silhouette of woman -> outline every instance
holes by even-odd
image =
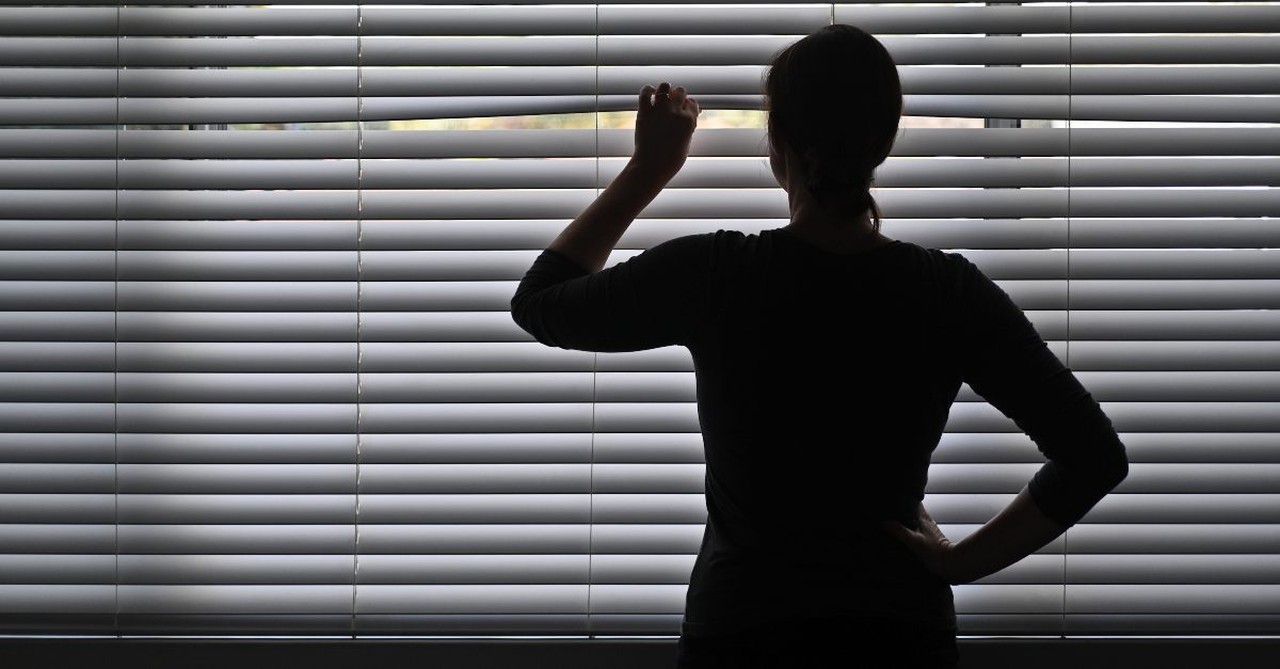
[[[790,205],[790,224],[751,235],[726,230],[674,238],[602,271],[607,256],[628,226],[684,164],[701,107],[682,87],[644,85],[640,95],[633,157],[599,197],[541,253],[520,283],[511,303],[514,321],[545,345],[592,351],[632,351],[672,345],[687,346],[695,364],[698,414],[704,443],[707,522],[687,593],[677,654],[678,669],[770,667],[955,667],[958,659],[952,586],[983,578],[1042,548],[1076,522],[1128,474],[1126,451],[1107,416],[1004,291],[963,256],[885,237],[880,231],[880,212],[870,192],[873,171],[890,154],[903,104],[896,66],[882,44],[860,28],[839,24],[824,27],[776,54],[765,81],[770,166]],[[1009,506],[961,542],[949,542],[922,504],[931,454],[938,445],[962,382],[1014,421],[1047,459]]]

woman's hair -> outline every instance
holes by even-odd
[[[804,173],[799,181],[820,206],[847,205],[860,214],[870,208],[878,232],[882,215],[870,193],[874,169],[887,158],[895,141],[902,109],[901,87],[895,63],[885,47],[872,35],[851,25],[833,23],[784,48],[773,58],[764,83],[765,102],[769,134],[800,157]]]

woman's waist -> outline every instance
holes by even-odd
[[[880,577],[898,574],[913,581],[928,576],[923,563],[897,538],[883,528],[883,519],[844,523],[837,529],[830,525],[810,526],[800,523],[787,524],[747,523],[727,522],[713,514],[708,521],[707,543],[700,550],[700,558],[725,566],[734,565],[742,569],[776,570],[787,566],[834,570],[853,574],[874,574]]]
[[[819,631],[843,632],[845,637],[850,629],[865,634],[876,634],[882,631],[890,631],[896,634],[913,634],[918,638],[953,639],[958,630],[954,613],[915,617],[887,612],[857,611],[837,611],[823,615],[813,614],[800,619],[792,616],[766,615],[754,618],[729,618],[702,620],[691,619],[687,616],[680,621],[680,636],[699,638],[742,636],[753,637],[758,634],[773,636],[790,633],[812,634]]]
[[[691,574],[690,587],[692,592],[738,589],[779,596],[804,596],[809,599],[828,599],[842,596],[863,599],[879,594],[885,597],[924,596],[950,592],[950,586],[945,580],[929,571],[913,557],[906,560],[894,557],[877,560],[864,555],[857,558],[830,556],[790,560],[759,557],[737,559],[725,556],[699,557]]]
[[[956,628],[954,601],[949,587],[922,589],[877,587],[816,590],[801,587],[782,592],[768,593],[744,588],[739,594],[750,594],[749,598],[725,597],[723,593],[690,591],[682,621],[682,634],[697,636],[719,635],[745,631],[758,627],[775,628],[798,625],[813,620],[838,621],[863,621],[865,628],[876,624],[914,629],[922,631],[954,632]],[[805,620],[796,620],[797,612],[804,612]]]
[[[954,614],[951,587],[946,581],[928,571],[915,558],[875,560],[864,557],[861,561],[810,558],[806,560],[770,560],[759,556],[740,558],[713,554],[707,559],[700,555],[691,576],[686,598],[687,610],[693,613],[714,611],[716,616],[737,613],[772,611],[822,611],[828,613],[850,612],[924,619],[944,619]]]

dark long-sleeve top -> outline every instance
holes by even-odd
[[[795,617],[845,613],[913,621],[925,627],[956,629],[951,585],[931,573],[878,523],[889,518],[917,528],[916,507],[923,498],[931,454],[937,447],[962,382],[1015,422],[1047,458],[1028,484],[1033,501],[1046,515],[1067,527],[1077,522],[1128,473],[1125,449],[1107,416],[1005,292],[965,257],[899,240],[852,254],[836,254],[813,245],[782,228],[749,235],[725,230],[673,239],[594,274],[549,248],[538,257],[520,283],[511,304],[514,321],[545,345],[588,351],[632,351],[675,345],[687,347],[694,363],[698,414],[704,444],[707,523],[688,587],[682,634],[726,634]]]

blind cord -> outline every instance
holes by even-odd
[[[114,536],[113,540],[114,570],[113,607],[112,628],[118,638],[123,636],[120,624],[120,557],[119,474],[119,358],[118,354],[119,340],[119,245],[120,214],[119,207],[120,179],[120,135],[121,129],[120,106],[120,56],[121,26],[121,6],[117,5],[115,15],[115,124],[113,141],[114,167],[114,189],[113,204],[114,227],[113,262],[113,449],[113,504]]]
[[[598,352],[592,352],[592,363],[591,423],[589,465],[588,562],[588,578],[586,604],[586,629],[588,638],[594,638],[593,619],[591,604],[591,596],[594,583],[593,565],[594,561],[594,471],[595,463],[594,452],[596,432]],[[599,30],[599,2],[594,5],[594,107],[594,148],[595,178],[593,184],[596,198],[600,196],[600,97],[599,74],[600,67]]]
[[[1067,68],[1067,104],[1066,135],[1067,139],[1066,208],[1066,323],[1065,364],[1069,369],[1071,362],[1071,344],[1072,340],[1071,323],[1072,302],[1071,297],[1072,275],[1071,268],[1072,236],[1071,232],[1072,212],[1071,204],[1072,186],[1072,164],[1073,146],[1071,136],[1073,121],[1073,90],[1072,86],[1074,70],[1073,45],[1074,32],[1073,9],[1074,2],[1067,2],[1068,18],[1067,35],[1068,39]],[[1069,558],[1068,543],[1069,527],[1063,534],[1061,629],[1061,638],[1065,639],[1067,635],[1067,562]]]
[[[363,230],[362,226],[363,208],[363,131],[364,119],[362,34],[363,30],[363,4],[358,2],[356,21],[356,98],[357,102],[356,117],[356,174],[357,178],[356,201],[356,323],[355,338],[356,342],[355,433],[355,480],[352,595],[351,602],[351,635],[354,639],[357,635],[356,609],[358,588],[360,527],[359,521],[362,443],[361,439],[362,355],[362,280],[363,268],[362,245]]]

